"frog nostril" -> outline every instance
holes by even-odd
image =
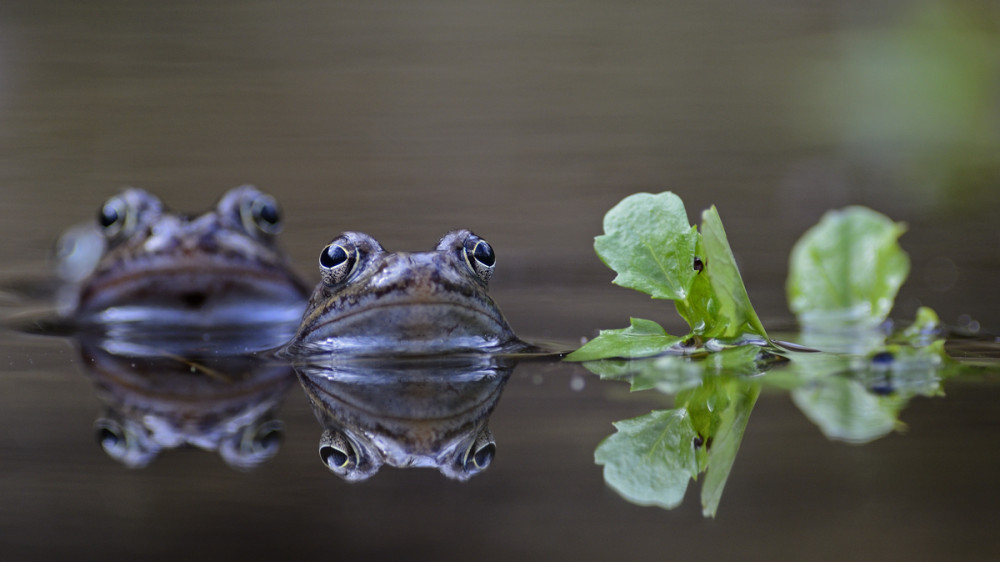
[[[195,291],[193,292],[181,293],[180,297],[183,303],[190,308],[198,308],[202,306],[207,299],[207,295],[203,292]]]

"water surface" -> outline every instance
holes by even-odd
[[[830,109],[801,86],[815,69],[851,63],[836,38],[861,29],[897,38],[917,8],[828,5],[640,2],[618,10],[604,3],[404,3],[349,5],[304,2],[286,9],[255,2],[224,6],[185,2],[143,6],[117,2],[13,2],[0,8],[0,253],[5,281],[0,303],[4,317],[36,312],[46,301],[22,296],[51,278],[47,255],[61,229],[92,217],[101,201],[126,184],[151,189],[177,210],[201,211],[227,188],[252,182],[281,200],[286,215],[285,245],[300,271],[317,281],[316,259],[326,242],[345,229],[368,231],[390,250],[426,250],[452,228],[470,228],[490,241],[499,256],[491,292],[518,334],[571,347],[600,328],[624,327],[631,315],[659,320],[673,333],[683,329],[671,306],[611,285],[612,275],[591,252],[605,210],[631,192],[672,190],[683,196],[692,217],[712,202],[718,206],[752,299],[769,330],[791,327],[783,290],[787,256],[796,238],[828,208],[863,202],[910,226],[901,242],[914,264],[892,315],[906,320],[921,305],[931,305],[946,323],[987,333],[1000,330],[995,281],[1000,271],[1000,208],[991,163],[926,158],[907,147],[802,123],[801,117]],[[673,397],[656,392],[630,393],[626,383],[603,381],[579,366],[549,361],[522,362],[512,371],[490,418],[497,454],[487,470],[463,483],[434,470],[385,468],[365,483],[346,483],[325,469],[316,450],[322,429],[296,382],[282,395],[277,413],[285,428],[278,453],[249,472],[231,468],[218,453],[192,447],[165,451],[143,469],[127,469],[95,444],[94,426],[104,404],[72,341],[5,330],[0,337],[0,552],[9,560],[71,557],[164,559],[312,555],[455,559],[659,559],[673,557],[804,559],[988,559],[1000,555],[993,525],[1000,499],[996,488],[999,370],[946,379],[942,396],[913,398],[900,415],[906,429],[861,446],[831,441],[795,406],[787,391],[765,385],[755,405],[715,519],[703,518],[695,482],[676,510],[631,505],[606,486],[593,452],[618,421],[673,406]],[[961,128],[940,142],[933,156],[964,147]]]

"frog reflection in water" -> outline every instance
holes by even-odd
[[[309,289],[293,271],[274,240],[282,225],[276,199],[248,185],[226,191],[212,210],[195,217],[169,212],[158,198],[142,189],[130,188],[109,199],[98,212],[97,224],[72,230],[59,241],[60,275],[71,283],[62,296],[61,313],[83,324],[129,323],[196,326],[298,321]]]
[[[130,468],[145,468],[164,451],[179,448],[193,448],[217,452],[230,467],[248,471],[273,457],[280,447],[282,424],[275,416],[280,402],[295,379],[292,366],[253,355],[218,355],[214,346],[190,350],[182,356],[164,354],[161,349],[141,346],[85,332],[76,337],[81,366],[92,381],[98,396],[107,409],[94,425],[98,442],[107,455]]]
[[[287,349],[293,355],[333,352],[368,355],[425,355],[471,351],[482,352],[512,351],[523,348],[486,289],[497,261],[493,249],[486,241],[467,230],[456,230],[446,234],[432,252],[389,253],[370,235],[357,232],[344,232],[322,250],[319,261],[322,280],[313,293],[296,336]]]
[[[432,359],[358,360],[296,367],[300,382],[324,431],[319,442],[319,456],[328,469],[347,481],[367,480],[385,465],[401,468],[433,467],[449,478],[465,480],[487,468],[492,462],[496,449],[488,420],[514,367],[513,359],[489,355],[467,356]]]

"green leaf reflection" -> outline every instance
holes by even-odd
[[[702,494],[703,514],[714,517],[735,458],[749,417],[760,391],[760,381],[734,372],[754,369],[760,349],[754,346],[740,346],[697,360],[672,356],[643,361],[632,361],[629,365],[639,369],[631,375],[634,387],[651,387],[676,394],[674,409],[653,411],[640,417],[615,423],[616,432],[603,441],[595,451],[595,462],[604,466],[604,476],[607,483],[625,498],[640,505],[657,505],[668,509],[680,505],[690,480],[705,472]],[[586,365],[600,373],[605,366],[617,378],[623,374],[613,372],[622,362],[594,362]]]
[[[614,423],[617,432],[603,441],[595,451],[595,462],[604,466],[604,477],[607,483],[626,499],[640,505],[656,505],[667,508],[676,507],[682,501],[689,480],[698,475],[698,465],[695,455],[693,443],[696,436],[687,411],[681,408],[673,410],[655,411],[639,417]]]
[[[959,367],[945,355],[943,339],[918,348],[907,344],[884,345],[868,339],[863,345],[873,347],[864,353],[788,352],[789,360],[776,358],[766,349],[748,344],[694,357],[668,356],[637,360],[610,360],[586,362],[584,366],[604,379],[629,381],[633,391],[655,390],[675,397],[673,407],[615,423],[616,432],[604,440],[595,450],[595,462],[603,466],[606,483],[633,503],[673,508],[682,501],[689,482],[704,473],[701,494],[703,515],[714,518],[752,411],[764,385],[789,392],[798,409],[829,439],[854,444],[868,443],[903,427],[899,416],[913,396],[940,396],[942,379],[956,372]]]
[[[924,347],[890,346],[864,357],[846,355],[820,354],[796,358],[780,376],[795,378],[790,393],[795,404],[829,439],[860,444],[879,439],[904,426],[898,419],[902,410],[914,396],[937,396],[942,394],[940,385],[942,378],[953,372],[956,366],[948,360],[943,347],[943,339]]]

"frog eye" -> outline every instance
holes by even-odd
[[[477,435],[476,439],[470,446],[466,452],[462,460],[462,468],[467,473],[473,474],[485,469],[490,465],[495,455],[496,450],[495,441],[491,431],[487,428],[483,428]]]
[[[319,257],[320,272],[323,282],[328,285],[336,285],[344,282],[354,270],[359,260],[359,253],[357,248],[349,249],[341,244],[331,243],[324,248]]]
[[[127,188],[117,195],[111,197],[97,210],[97,222],[103,235],[112,245],[126,239],[138,231],[140,226],[147,225],[162,213],[163,207],[161,201],[150,193],[138,188]]]
[[[231,438],[222,440],[219,444],[218,451],[225,462],[231,466],[242,469],[250,469],[271,458],[278,452],[281,444],[283,429],[282,423],[274,419],[266,419],[253,423],[237,431]]]
[[[319,453],[322,462],[331,470],[338,473],[345,472],[358,464],[358,456],[350,442],[343,435],[337,432],[326,430],[320,440]]]
[[[328,445],[320,448],[319,453],[323,463],[332,469],[344,469],[351,463],[351,456],[348,451],[332,445]]]
[[[470,268],[483,283],[488,283],[494,271],[496,260],[495,254],[491,246],[484,240],[472,234],[465,243],[465,259]]]
[[[487,468],[494,458],[496,449],[495,444],[491,443],[487,443],[476,450],[472,456],[472,461],[475,467],[481,470]]]
[[[156,458],[160,449],[138,430],[109,417],[101,417],[95,423],[94,430],[98,443],[107,455],[131,468],[141,468],[147,466]]]
[[[126,228],[132,225],[135,220],[134,213],[130,211],[129,206],[123,196],[118,195],[108,199],[98,211],[97,216],[97,221],[105,235],[110,239],[121,233],[126,232]]]
[[[241,213],[244,226],[248,231],[255,228],[266,234],[272,235],[277,234],[281,231],[282,225],[280,208],[274,197],[259,192],[254,198],[244,203],[241,209]]]
[[[95,436],[100,446],[107,451],[116,451],[125,449],[127,441],[127,436],[123,427],[111,420],[101,419],[95,425]]]

